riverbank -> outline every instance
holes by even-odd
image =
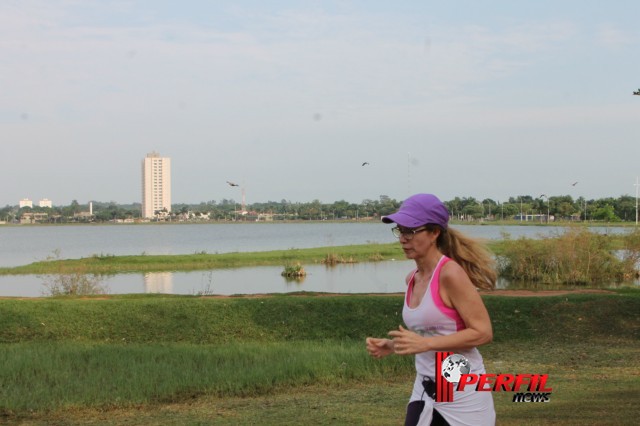
[[[201,253],[186,255],[141,255],[129,256],[95,255],[89,258],[61,260],[57,259],[35,262],[28,265],[0,269],[0,275],[43,274],[109,274],[137,272],[187,271],[258,266],[283,266],[291,263],[320,264],[371,262],[404,258],[403,252],[397,243],[389,244],[371,244],[302,249],[276,250],[260,252],[228,253],[213,254]]]
[[[146,254],[125,256],[118,256],[106,254],[96,254],[89,257],[76,259],[62,259],[52,256],[48,259],[14,267],[0,267],[0,275],[49,274],[111,274],[143,272],[190,271],[262,266],[284,266],[292,264],[325,264],[329,266],[342,263],[374,262],[404,259],[404,254],[399,244],[395,242],[384,244],[377,243],[311,248],[293,248],[286,250],[275,250],[210,254],[205,252],[185,255],[150,255]],[[539,244],[535,240],[522,238],[514,240],[504,235],[502,240],[485,240],[488,249],[498,256],[508,247],[521,246],[531,248]],[[613,235],[607,238],[613,248],[623,248],[623,235]]]

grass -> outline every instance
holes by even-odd
[[[376,425],[401,424],[413,374],[411,357],[369,358],[364,350],[364,338],[369,335],[382,336],[400,323],[401,295],[370,296],[358,295],[324,297],[310,294],[253,298],[213,298],[189,296],[139,295],[84,298],[0,299],[0,422],[19,424],[275,424],[349,424]],[[482,348],[489,372],[546,373],[554,390],[549,404],[512,404],[510,393],[494,394],[499,424],[629,424],[640,415],[637,399],[640,386],[640,291],[629,289],[605,294],[572,294],[550,297],[519,297],[483,296],[494,325],[494,342]]]
[[[271,297],[247,297],[217,298],[189,296],[157,295],[121,295],[80,298],[0,299],[0,343],[71,341],[105,343],[164,343],[225,344],[235,342],[253,342],[335,340],[360,340],[367,335],[381,335],[401,324],[402,297],[397,295],[366,296],[358,295],[324,297],[320,295],[278,295]],[[640,336],[640,302],[637,290],[627,290],[608,295],[578,294],[565,297],[522,297],[515,300],[509,297],[485,296],[485,303],[492,317],[496,342],[548,338],[561,341],[567,337],[589,339],[595,336]]]
[[[320,383],[338,385],[371,377],[393,374],[395,370],[408,370],[412,365],[405,359],[399,358],[390,363],[372,363],[356,342],[333,343],[326,346],[311,342],[236,343],[220,345],[166,344],[131,344],[118,346],[103,344],[83,344],[63,342],[45,344],[27,343],[5,345],[0,358],[3,368],[11,375],[1,374],[3,385],[0,391],[0,400],[13,411],[64,409],[80,406],[109,407],[120,403],[126,406],[143,404],[170,403],[208,394],[222,396],[256,396],[270,393],[273,389],[294,387]]]
[[[285,265],[298,263],[309,264],[317,264],[326,263],[327,259],[348,259],[354,262],[377,261],[404,258],[400,246],[396,244],[373,244],[341,246],[322,248],[278,250],[273,251],[211,254],[201,253],[186,255],[148,255],[126,256],[99,255],[86,258],[58,260],[54,259],[44,260],[21,266],[0,268],[0,275],[39,274],[71,274],[80,272],[86,274],[109,274],[133,272],[146,272],[207,270],[219,268],[233,268],[251,266]]]
[[[528,343],[511,343],[502,348],[497,345],[491,345],[484,352],[484,356],[488,359],[487,368],[491,371],[543,372],[549,374],[549,383],[553,389],[550,403],[526,404],[510,402],[513,394],[507,393],[494,393],[494,399],[498,416],[498,424],[538,425],[545,424],[580,425],[633,425],[640,411],[637,405],[638,391],[640,380],[636,367],[640,359],[638,355],[638,344],[624,339],[599,338],[596,342],[592,341],[581,343],[571,339],[562,343],[537,342],[538,347],[534,348]]]

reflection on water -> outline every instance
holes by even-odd
[[[298,276],[283,276],[284,280],[288,283],[296,284],[300,284],[300,285],[304,283],[306,276],[307,275],[302,275]]]
[[[196,295],[220,295],[285,293],[302,291],[313,292],[346,293],[395,293],[404,291],[404,277],[415,266],[412,261],[403,260],[372,263],[342,264],[332,267],[321,265],[304,266],[308,274],[300,280],[289,280],[281,276],[282,266],[272,266],[185,272],[171,272],[136,274],[121,274],[105,277],[104,282],[110,290],[110,294],[153,293]],[[35,275],[0,276],[0,296],[35,297],[42,295],[43,279]]]
[[[173,272],[149,272],[144,274],[144,289],[145,293],[164,293],[169,294],[173,293]]]
[[[273,266],[186,272],[171,272],[136,274],[121,274],[105,277],[102,283],[109,288],[109,294],[156,293],[195,295],[227,295],[305,292],[348,293],[404,293],[405,285],[404,280],[408,272],[415,268],[412,261],[403,260],[372,263],[342,264],[331,267],[320,265],[304,266],[308,274],[301,280],[289,280],[281,276],[282,266]],[[45,294],[43,278],[35,275],[0,276],[0,296],[21,297],[38,297]],[[497,287],[501,289],[532,289],[536,290],[566,288],[558,286],[552,287],[544,284],[512,283],[500,278]],[[639,286],[640,282],[636,279],[635,283],[628,283],[620,286]]]

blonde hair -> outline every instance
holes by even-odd
[[[451,228],[445,229],[437,225],[430,224],[425,226],[430,233],[438,229],[440,233],[436,241],[437,247],[443,254],[457,262],[465,271],[474,285],[478,288],[490,290],[495,288],[497,277],[494,258],[484,243],[479,240],[471,238]]]

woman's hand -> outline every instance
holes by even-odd
[[[407,355],[420,353],[430,350],[426,344],[426,338],[412,331],[406,329],[401,326],[399,326],[398,330],[391,330],[388,334],[393,337],[393,345],[395,353],[401,355]]]
[[[366,348],[370,355],[378,359],[394,353],[393,341],[389,339],[383,338],[377,338],[367,337],[366,340]]]

